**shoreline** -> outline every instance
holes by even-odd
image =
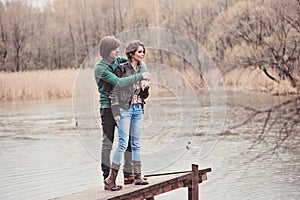
[[[44,70],[20,72],[0,72],[0,102],[32,100],[41,100],[52,99],[69,98],[73,96],[75,92],[74,89],[76,83],[76,95],[83,95],[87,92],[85,87],[94,87],[96,94],[97,90],[95,83],[91,79],[92,69],[81,70],[79,69],[63,69],[61,70]],[[292,87],[290,83],[284,80],[278,83],[269,79],[257,68],[249,68],[245,69],[235,69],[223,74],[223,82],[225,87],[225,91],[239,91],[260,92],[272,95],[278,95],[282,96],[295,95],[299,95],[299,88]],[[201,91],[208,91],[204,84],[200,82],[201,83],[193,83],[193,88],[197,93]],[[85,76],[90,83],[92,81],[92,86],[85,83],[78,83],[77,79],[79,75],[79,70],[81,75]],[[151,93],[158,94],[165,91],[164,89],[153,86]],[[178,83],[179,90],[184,90],[184,87]],[[171,77],[169,81],[176,83]],[[185,75],[192,79],[189,73]],[[271,73],[276,74],[276,72],[270,70]]]

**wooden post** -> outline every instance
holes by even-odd
[[[192,178],[192,182],[188,187],[188,200],[199,200],[199,191],[198,187],[199,181],[198,169],[198,165],[192,164],[192,173],[191,171]]]

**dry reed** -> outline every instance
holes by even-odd
[[[43,99],[66,98],[74,96],[74,90],[73,90],[75,82],[77,83],[76,95],[83,95],[95,93],[98,99],[98,95],[93,78],[93,70],[89,69],[80,71],[80,78],[79,75],[79,69],[65,69],[61,70],[54,70],[52,71],[46,70],[8,73],[0,72],[0,101],[7,101],[28,100]],[[261,91],[277,95],[285,95],[298,93],[297,89],[293,87],[287,81],[283,81],[277,83],[269,79],[258,69],[237,69],[223,75],[225,87],[227,89],[248,90]],[[197,84],[192,86],[197,91],[200,89],[205,87],[197,81],[200,77],[195,77],[188,73],[186,75],[188,76],[191,82]],[[158,94],[166,90],[158,85],[152,84],[151,89],[151,94]],[[164,77],[169,84],[174,84],[180,90],[183,85],[180,83],[176,84],[177,81],[170,77]],[[274,74],[277,72],[270,71]],[[160,78],[156,77],[159,82]]]
[[[30,100],[37,99],[46,99],[68,97],[72,96],[74,81],[75,81],[78,70],[72,69],[65,69],[61,70],[55,70],[51,71],[47,70],[34,71],[20,72],[8,73],[0,72],[0,101]]]
[[[297,94],[299,86],[294,88],[289,81],[285,79],[280,79],[278,70],[270,68],[268,70],[269,73],[278,80],[281,80],[278,82],[274,81],[267,77],[260,69],[254,67],[252,68],[241,68],[235,69],[229,72],[224,75],[225,85],[227,89],[233,89],[251,91],[256,91],[269,93],[273,95],[282,95]],[[295,77],[299,77],[296,74]]]

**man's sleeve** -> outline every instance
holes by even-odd
[[[140,71],[141,73],[136,74],[128,77],[121,78],[117,77],[114,73],[107,68],[102,67],[100,66],[96,66],[94,70],[95,79],[98,85],[100,79],[114,86],[119,87],[125,87],[133,84],[137,82],[138,81],[143,80],[142,72],[146,72],[146,65],[143,65]]]
[[[124,57],[121,56],[117,58],[119,62],[120,63],[124,63],[128,61],[128,59]]]
[[[144,62],[140,69],[140,73],[147,72],[147,68],[145,63]]]
[[[138,81],[142,80],[143,78],[141,73],[130,76],[129,77],[119,78],[112,72],[108,70],[106,70],[101,74],[101,78],[100,79],[114,86],[119,87],[125,87],[133,84],[137,82]]]

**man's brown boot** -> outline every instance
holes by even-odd
[[[132,184],[134,181],[134,174],[124,174],[124,183],[125,185],[130,184]]]

